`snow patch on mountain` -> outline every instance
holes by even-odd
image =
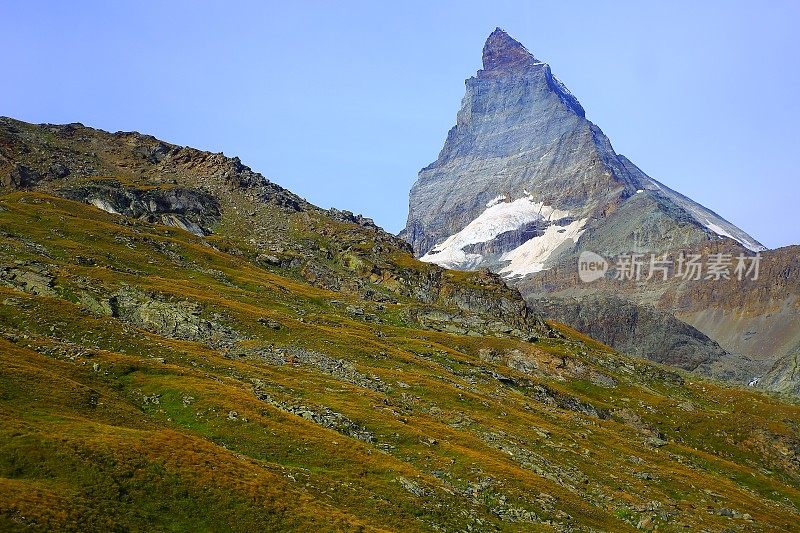
[[[504,195],[500,195],[489,201],[486,205],[487,208],[491,207],[507,199],[507,196],[503,194]]]
[[[560,231],[566,228],[553,224],[557,221],[567,218],[571,213],[535,201],[533,197],[527,194],[521,198],[511,201],[504,195],[500,195],[486,204],[487,208],[476,218],[460,231],[435,246],[426,254],[420,258],[422,261],[435,263],[448,268],[467,269],[475,268],[485,259],[481,254],[464,252],[468,245],[488,242],[506,232],[519,229],[530,223],[540,221],[544,224],[551,223],[546,229],[544,235],[534,238],[545,249],[556,249],[552,246],[561,236]],[[543,257],[544,251],[533,255],[532,250],[527,253],[538,261]],[[524,270],[520,265],[521,258],[516,260],[514,272]],[[513,262],[513,256],[509,256],[508,260]]]
[[[424,262],[434,263],[445,268],[457,270],[474,270],[481,264],[484,258],[481,254],[469,253],[460,248],[448,247],[437,251],[436,247],[419,259]]]
[[[710,221],[706,220],[705,227],[720,236],[727,237],[737,241],[746,248],[754,252],[759,252],[767,250],[767,248],[759,243],[756,242],[745,237],[738,237],[730,233],[720,226]]]
[[[738,240],[726,231],[721,227],[707,219],[704,224],[708,229],[709,229],[718,235],[736,240]],[[757,250],[752,250],[755,251]]]
[[[564,226],[554,224],[546,228],[544,234],[530,239],[514,249],[502,255],[501,260],[510,262],[498,272],[505,277],[518,277],[544,270],[546,262],[557,251],[565,246],[572,247],[578,240],[582,234],[588,218],[584,218],[572,222]]]

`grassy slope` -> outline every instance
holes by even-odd
[[[368,310],[383,321],[366,323],[346,311],[347,305],[371,306],[351,295],[317,288],[283,268],[267,269],[248,260],[245,230],[224,219],[215,250],[185,231],[123,219],[77,203],[37,193],[15,193],[0,197],[0,256],[4,265],[47,264],[56,282],[43,290],[0,287],[0,434],[0,529],[45,528],[71,529],[226,530],[380,530],[581,528],[623,531],[650,520],[664,529],[791,530],[800,519],[800,465],[798,461],[799,408],[766,396],[690,378],[682,385],[661,367],[622,356],[563,327],[567,339],[529,343],[507,338],[462,336],[417,329],[402,320],[402,310],[416,304],[410,298]],[[240,348],[299,346],[353,363],[358,373],[389,388],[374,391],[300,361],[279,365],[257,356],[233,357],[203,343],[162,336],[86,308],[126,284],[176,300],[200,301],[204,314],[238,331]],[[374,434],[374,443],[354,439],[275,406],[279,402],[332,409]],[[557,405],[538,394],[536,384],[613,414],[605,420]],[[507,367],[504,353],[529,362],[527,374]],[[616,386],[601,386],[591,375],[612,377]],[[403,255],[397,258],[409,268],[428,268]],[[724,507],[752,518],[722,516]],[[265,326],[261,317],[281,323],[280,330]]]

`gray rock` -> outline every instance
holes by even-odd
[[[183,187],[142,189],[124,186],[115,180],[104,180],[65,189],[60,191],[60,195],[70,199],[92,204],[105,211],[181,228],[200,236],[210,234],[213,226],[218,223],[221,215],[218,200],[212,195],[203,191]]]
[[[157,294],[151,294],[129,287],[123,287],[107,300],[112,316],[124,321],[167,337],[200,341],[215,347],[232,346],[241,336],[232,329],[217,322],[203,317],[203,308],[195,302],[169,299]]]
[[[421,486],[417,483],[404,477],[398,477],[397,480],[403,487],[406,490],[412,494],[418,497],[424,497],[426,494],[426,490]]]
[[[10,265],[0,265],[0,283],[32,294],[52,296],[56,294],[55,288],[54,277],[47,267],[37,262],[22,262],[12,266]]]
[[[408,223],[402,234],[412,245],[416,255],[424,255],[434,246],[462,229],[486,209],[486,204],[500,196],[513,200],[529,195],[537,201],[571,213],[568,221],[586,218],[586,233],[594,235],[596,250],[631,250],[633,246],[655,251],[673,248],[676,243],[687,244],[720,238],[704,226],[708,219],[732,235],[757,247],[763,248],[757,241],[716,214],[650,178],[623,156],[617,154],[602,131],[587,119],[579,102],[552,73],[549,65],[538,60],[520,44],[498,28],[487,39],[483,52],[483,69],[466,81],[466,91],[455,125],[450,131],[437,160],[421,170],[410,194]],[[479,266],[499,267],[499,255],[540,234],[544,226],[534,224],[500,235],[491,241],[473,245],[471,251],[486,254]],[[553,261],[571,249],[565,248],[549,260]],[[632,223],[631,211],[640,223]]]
[[[627,354],[640,356],[660,363],[672,365],[688,370],[696,370],[720,378],[737,378],[745,374],[735,375],[717,369],[713,363],[730,356],[717,343],[693,327],[677,319],[672,315],[649,306],[636,304],[624,299],[608,295],[595,294],[576,298],[529,298],[530,305],[539,312],[554,319],[567,324],[582,332]]]

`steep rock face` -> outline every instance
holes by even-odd
[[[750,255],[765,249],[758,241],[717,214],[645,174],[628,159],[616,153],[602,131],[585,117],[584,109],[548,67],[499,28],[488,37],[483,52],[483,69],[466,81],[466,93],[456,120],[436,161],[422,170],[410,193],[408,223],[401,235],[412,244],[415,254],[423,260],[463,271],[489,267],[517,286],[535,307],[547,299],[544,312],[617,348],[661,361],[747,382],[763,374],[800,339],[800,323],[797,319],[798,284],[779,276],[793,262],[788,254],[768,254],[764,261],[766,281],[751,285],[667,282],[647,284],[602,282],[586,285],[577,278],[577,258],[582,251],[598,252],[609,258],[630,253],[675,254],[680,251],[719,252]],[[770,291],[766,285],[776,280],[772,287],[785,287],[788,292]]]
[[[636,227],[626,223],[633,214],[645,223],[637,234],[639,248],[657,251],[719,238],[733,238],[752,251],[764,249],[756,240],[709,210],[650,178],[624,157],[615,153],[606,135],[588,119],[578,101],[552,73],[551,68],[498,28],[489,37],[483,51],[483,69],[466,81],[466,93],[454,127],[450,131],[438,159],[422,170],[410,193],[408,222],[403,235],[422,259],[455,268],[471,269],[488,266],[510,277],[519,277],[543,270],[574,249],[584,232],[601,235],[601,243],[631,249],[627,231]],[[533,223],[538,223],[538,234],[518,230]],[[475,231],[474,222],[482,221],[483,231]],[[490,241],[494,246],[479,248]]]

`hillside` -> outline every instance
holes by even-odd
[[[800,407],[778,398],[722,385],[622,354],[528,310],[518,293],[487,272],[453,272],[414,259],[407,245],[358,215],[320,209],[251,171],[236,159],[173,145],[136,133],[113,134],[77,125],[33,125],[0,119],[0,354],[0,530],[204,530],[513,531],[742,530],[788,531],[800,521]]]

